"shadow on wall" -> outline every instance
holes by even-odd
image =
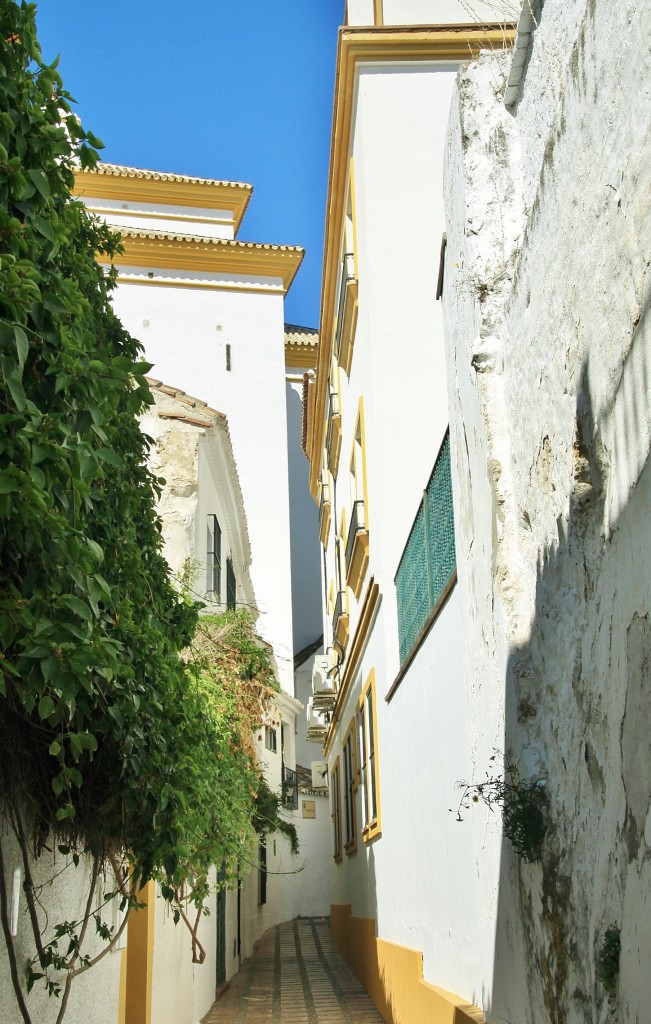
[[[512,652],[508,663],[504,750],[513,752],[524,777],[544,780],[546,833],[539,862],[528,864],[505,845],[501,863],[492,998],[484,993],[491,1021],[534,1024],[602,1024],[616,1006],[623,1022],[638,1022],[641,1007],[651,1005],[651,980],[639,965],[651,963],[651,465],[647,443],[636,468],[631,461],[649,427],[648,396],[651,392],[651,358],[641,339],[648,302],[627,357],[613,404],[596,415],[592,405],[589,364],[584,362],[576,406],[573,470],[569,513],[557,522],[557,541],[544,552],[537,573],[535,616],[528,645]],[[599,965],[609,927],[621,930],[621,967],[616,961],[610,993]],[[616,493],[620,458],[627,459],[631,473],[627,499]]]

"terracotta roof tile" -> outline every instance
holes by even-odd
[[[288,345],[302,346],[312,348],[318,346],[318,329],[285,323],[284,327],[285,335],[285,344]]]
[[[246,189],[252,192],[254,187],[248,183],[227,181],[151,170],[100,162],[93,168],[86,169],[86,173],[119,177],[127,177],[160,181],[170,181],[208,185],[213,185],[217,187],[231,187],[235,189]]]
[[[282,252],[304,254],[304,249],[300,246],[294,246],[262,243],[246,242],[238,240],[189,234],[184,234],[153,230],[146,231],[130,228],[120,227],[119,231],[124,238],[148,238],[154,240],[184,241],[201,243],[210,246],[226,248],[245,249],[269,252]]]

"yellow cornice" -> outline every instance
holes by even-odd
[[[339,244],[345,197],[354,91],[357,67],[361,64],[381,64],[417,62],[460,62],[475,59],[482,48],[502,49],[513,44],[516,28],[500,24],[485,25],[466,25],[386,27],[341,27],[339,32],[327,202],[321,304],[320,341],[317,365],[315,413],[307,450],[310,461],[310,489],[315,499],[319,471],[328,370],[330,364],[337,274],[339,266]]]
[[[218,183],[205,180],[162,180],[158,178],[84,171],[77,171],[75,175],[73,194],[80,197],[116,200],[125,202],[159,204],[169,206],[191,207],[203,209],[226,209],[232,211],[236,234],[253,191],[252,186],[238,183]]]
[[[104,256],[97,257],[101,263],[111,262],[117,266],[153,267],[163,269],[233,273],[251,276],[278,277],[282,279],[285,293],[289,288],[303,258],[304,250],[298,247],[264,245],[219,239],[207,239],[132,231],[125,229],[122,235],[123,252],[117,255],[110,261]]]
[[[293,368],[305,367],[307,370],[316,368],[317,358],[317,346],[308,346],[285,343],[285,366]]]

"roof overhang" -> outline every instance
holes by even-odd
[[[316,387],[316,404],[307,451],[310,462],[310,489],[316,501],[320,461],[327,381],[331,352],[340,237],[349,155],[353,106],[357,69],[362,64],[421,63],[459,63],[474,60],[482,49],[504,49],[512,46],[515,34],[513,25],[497,24],[467,25],[340,28],[338,45],[325,233]]]
[[[122,229],[122,251],[110,260],[102,256],[98,256],[99,262],[110,262],[117,266],[148,267],[171,270],[212,272],[218,274],[237,274],[260,277],[282,278],[284,292],[287,292],[303,259],[304,251],[301,247],[289,246],[278,246],[224,239]]]
[[[128,202],[205,209],[222,209],[232,211],[235,234],[238,230],[254,188],[246,183],[220,181],[147,171],[115,165],[104,165],[100,163],[96,169],[75,172],[75,185],[72,193],[81,198],[107,199]]]

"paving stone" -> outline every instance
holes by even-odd
[[[252,958],[245,962],[226,990],[204,1018],[201,1024],[382,1024],[383,1019],[358,980],[342,959],[333,942],[328,920],[323,918],[300,918],[282,924],[266,932],[255,945]]]

